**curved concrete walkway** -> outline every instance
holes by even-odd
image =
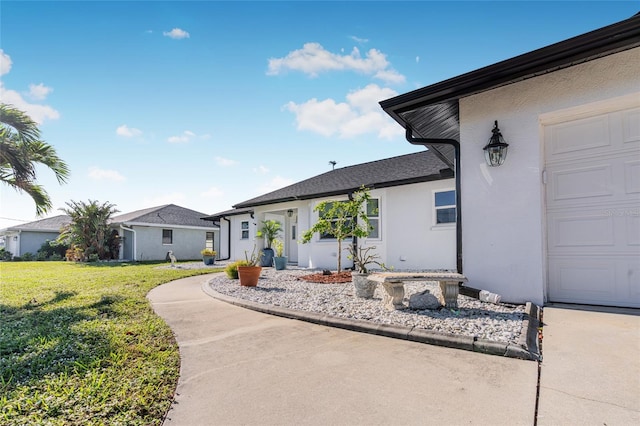
[[[592,309],[558,305],[544,307],[542,361],[535,362],[442,347],[334,328],[257,312],[216,300],[202,290],[211,275],[178,280],[155,288],[148,295],[155,311],[165,319],[174,332],[180,348],[181,370],[174,402],[164,425],[278,425],[443,425],[640,425],[640,309]],[[539,401],[535,403],[540,369]]]
[[[256,312],[215,300],[204,293],[201,286],[210,278],[205,275],[178,280],[155,288],[148,295],[154,309],[172,328],[180,348],[181,370],[174,403],[165,420],[165,425],[422,425],[429,424],[534,425],[538,363],[534,362],[441,347],[333,328]]]

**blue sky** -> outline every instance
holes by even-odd
[[[94,200],[113,203],[123,213],[169,203],[211,214],[231,208],[234,204],[330,170],[332,159],[341,167],[414,152],[420,149],[405,142],[401,128],[380,109],[377,102],[629,18],[640,10],[638,1],[439,2],[435,1],[387,2],[225,1],[75,1],[21,2],[3,0],[0,6],[0,100],[28,112],[40,125],[43,139],[53,145],[72,170],[69,184],[59,185],[50,171],[39,169],[38,180],[50,194],[55,208],[46,216],[58,215],[65,202]],[[2,185],[0,189],[0,229],[37,219],[31,198]]]

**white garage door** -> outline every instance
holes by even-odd
[[[640,307],[640,106],[551,125],[544,126],[546,173],[546,203],[548,266],[548,301],[628,307]]]

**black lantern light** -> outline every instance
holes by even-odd
[[[496,119],[494,127],[492,130],[492,135],[488,144],[483,149],[485,153],[485,158],[488,165],[494,167],[502,165],[506,158],[509,145],[505,142],[498,127],[498,123]]]
[[[291,218],[293,214],[293,210],[289,209],[288,211],[287,209],[287,215],[290,219]]]

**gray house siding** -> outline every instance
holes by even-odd
[[[213,231],[204,229],[200,230],[173,228],[171,226],[163,227],[156,227],[134,226],[137,238],[136,249],[137,253],[136,260],[140,261],[157,260],[165,260],[168,251],[173,251],[178,260],[193,260],[202,258],[200,251],[205,247],[206,239],[206,233]],[[172,240],[171,244],[163,244],[163,230],[172,230]],[[194,241],[202,241],[199,246],[194,245]],[[127,253],[125,236],[125,257]]]
[[[22,256],[26,253],[31,253],[35,255],[42,245],[44,243],[48,240],[56,240],[60,233],[52,232],[32,232],[22,231],[19,237],[20,239],[20,254],[13,253],[15,254],[13,255]]]

